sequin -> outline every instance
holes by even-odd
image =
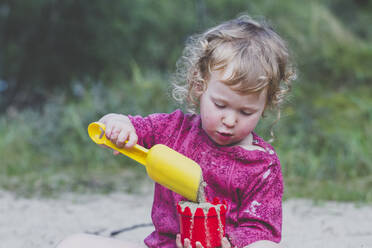
[[[263,175],[263,179],[265,179],[270,175],[271,171],[269,168]]]

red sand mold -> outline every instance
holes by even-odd
[[[209,209],[202,210],[204,209],[198,206],[193,213],[189,206],[184,206],[183,202],[177,203],[177,208],[179,215],[181,234],[181,239],[184,244],[184,238],[188,238],[191,242],[192,247],[196,247],[196,242],[198,241],[206,248],[213,248],[221,246],[221,240],[225,235],[225,218],[226,210],[227,206],[226,201],[221,202],[216,197],[209,205]],[[192,204],[197,204],[195,203],[189,203]],[[182,206],[181,208],[180,203]],[[204,206],[205,209],[205,203]]]

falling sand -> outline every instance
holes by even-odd
[[[207,184],[206,183],[203,179],[202,177],[201,180],[199,184],[197,196],[197,202],[202,203],[206,202],[205,192],[205,188]]]

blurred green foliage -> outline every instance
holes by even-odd
[[[27,195],[33,194],[50,195],[65,191],[94,192],[109,192],[113,190],[135,190],[138,179],[144,177],[145,169],[124,156],[113,156],[109,150],[100,148],[92,142],[87,134],[87,127],[90,122],[97,120],[109,111],[123,111],[129,113],[146,115],[154,112],[159,109],[170,112],[174,107],[166,96],[162,96],[167,90],[166,80],[158,74],[144,77],[137,66],[133,66],[133,73],[132,84],[119,82],[112,88],[106,88],[103,83],[93,84],[89,88],[82,89],[80,99],[72,100],[63,93],[51,99],[44,105],[42,112],[30,109],[19,112],[15,109],[11,109],[6,116],[0,117],[0,158],[7,158],[1,161],[0,172],[0,187]]]
[[[294,0],[280,1],[245,1],[241,0],[229,1],[196,0],[192,1],[150,1],[146,0],[132,1],[112,0],[108,3],[100,0],[68,0],[64,1],[48,0],[23,1],[19,0],[1,0],[0,5],[0,79],[7,84],[7,89],[0,91],[0,111],[4,111],[9,105],[24,106],[39,105],[45,102],[49,95],[62,90],[69,90],[76,81],[86,85],[90,82],[102,80],[107,84],[130,74],[130,64],[135,62],[142,68],[151,68],[164,72],[173,70],[187,36],[223,21],[235,17],[240,13],[248,13],[255,17],[266,16],[290,43],[290,46],[294,49],[301,72],[312,80],[322,79],[324,75],[331,77],[327,85],[340,80],[344,82],[357,80],[365,82],[372,77],[370,57],[372,53],[370,25],[372,5],[370,1],[348,1],[344,0],[299,2]]]
[[[176,107],[169,95],[168,75],[175,69],[175,62],[180,55],[187,36],[245,12],[256,18],[265,17],[288,42],[299,72],[298,80],[294,84],[292,96],[283,108],[282,118],[275,128],[276,139],[274,143],[282,163],[286,186],[285,197],[307,197],[318,199],[372,201],[372,156],[372,90],[370,84],[372,77],[372,39],[372,1],[321,0],[307,1],[245,1],[241,0],[147,1],[98,1],[68,0],[64,1],[42,0],[23,1],[15,0],[1,0],[0,8],[0,104],[3,111],[0,115],[0,158],[0,187],[24,194],[52,194],[64,191],[80,191],[109,192],[113,190],[131,190],[139,177],[144,177],[144,170],[125,157],[113,157],[108,150],[101,149],[88,140],[86,126],[108,112],[117,112],[146,115],[155,112],[170,112]],[[270,139],[268,129],[274,117],[270,115],[262,121],[257,131],[263,136]]]

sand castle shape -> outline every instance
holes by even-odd
[[[196,242],[199,241],[204,247],[208,248],[221,247],[221,240],[225,235],[225,216],[227,209],[227,205],[226,201],[221,201],[216,197],[212,202],[198,203],[182,201],[177,204],[177,208],[179,215],[182,243],[186,237],[191,241],[192,247],[196,247]]]

